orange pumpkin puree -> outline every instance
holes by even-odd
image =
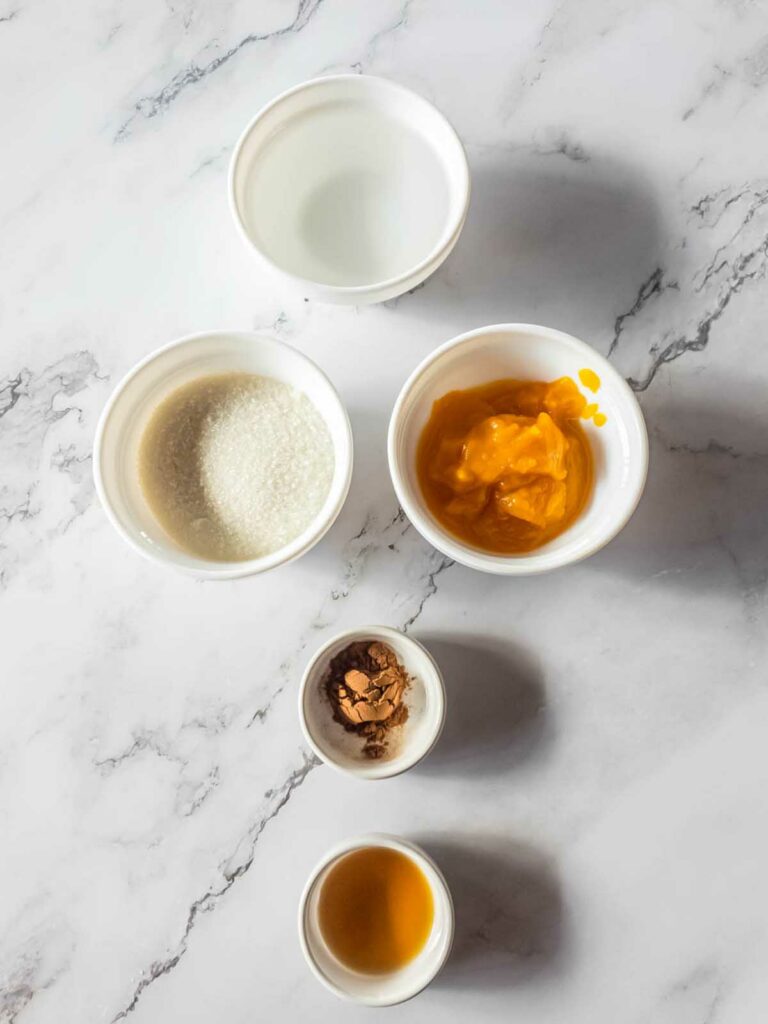
[[[419,482],[428,507],[439,522],[460,539],[480,549],[496,553],[519,553],[538,548],[567,529],[583,509],[593,483],[593,462],[590,444],[578,420],[596,417],[597,405],[589,405],[571,378],[565,377],[548,383],[503,379],[465,390],[452,391],[436,401],[419,441],[416,464]]]

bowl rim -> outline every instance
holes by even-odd
[[[425,989],[437,977],[449,958],[455,935],[455,907],[450,888],[442,871],[430,855],[417,843],[393,834],[380,832],[371,832],[347,838],[333,845],[320,859],[310,873],[301,894],[298,910],[298,925],[299,939],[303,955],[314,976],[332,993],[343,1000],[361,1005],[384,1007],[401,1004],[413,998]],[[354,995],[331,980],[320,968],[311,952],[307,938],[307,911],[310,898],[320,876],[326,868],[346,854],[368,846],[382,846],[399,851],[414,860],[425,873],[433,890],[436,883],[445,898],[447,939],[439,960],[433,970],[424,973],[423,979],[395,999]]]
[[[309,660],[303,672],[298,691],[298,710],[300,725],[306,742],[321,761],[342,774],[366,781],[378,781],[399,776],[416,766],[434,749],[442,734],[447,715],[445,682],[441,670],[429,650],[415,638],[396,628],[380,625],[366,625],[345,630],[332,636],[318,648]],[[343,765],[319,746],[312,733],[306,716],[305,697],[312,677],[318,664],[331,647],[344,640],[364,639],[369,637],[380,638],[414,647],[426,657],[431,670],[432,684],[429,690],[429,700],[436,701],[439,719],[427,743],[413,755],[400,761],[393,760],[392,767],[387,768],[387,762],[374,762],[370,765]]]
[[[230,210],[241,238],[275,271],[301,285],[308,291],[320,290],[341,297],[349,297],[350,303],[371,293],[404,286],[403,290],[407,290],[411,279],[426,271],[428,275],[431,264],[441,262],[441,256],[452,249],[465,223],[471,196],[471,175],[465,149],[460,137],[448,118],[432,103],[420,94],[399,83],[378,75],[344,73],[334,75],[318,76],[291,87],[274,97],[258,110],[241,133],[233,151],[228,170],[228,197]],[[448,220],[439,240],[426,256],[407,270],[390,278],[355,286],[329,284],[303,277],[277,264],[253,239],[243,222],[236,198],[235,181],[241,152],[250,134],[259,121],[285,100],[297,94],[340,81],[373,83],[375,87],[392,90],[427,106],[442,123],[457,144],[457,157],[461,182],[459,195],[464,194],[456,215]]]
[[[626,381],[606,358],[586,343],[571,335],[554,328],[529,323],[500,323],[469,330],[437,347],[420,362],[405,381],[397,397],[390,417],[387,440],[387,455],[391,479],[397,498],[409,519],[421,535],[439,551],[460,564],[477,570],[500,575],[517,576],[537,575],[576,563],[594,554],[612,540],[628,523],[641,499],[647,478],[649,461],[649,448],[647,428],[637,397]],[[467,342],[481,340],[490,334],[528,334],[557,341],[578,352],[598,368],[603,379],[609,378],[627,400],[627,415],[623,418],[635,431],[640,446],[634,480],[635,492],[620,516],[585,550],[575,555],[567,550],[546,554],[529,553],[511,556],[480,551],[462,543],[441,527],[433,525],[410,498],[400,466],[399,445],[401,416],[413,390],[427,370],[447,352]]]
[[[331,379],[309,356],[287,343],[252,331],[220,328],[189,334],[165,344],[151,351],[126,372],[113,389],[99,416],[94,437],[93,458],[93,475],[95,487],[101,505],[109,521],[124,541],[149,561],[204,580],[233,579],[258,574],[291,562],[305,554],[321,540],[335,522],[345,503],[351,484],[354,459],[354,441],[348,413]],[[336,501],[325,519],[315,518],[317,526],[300,546],[295,546],[298,538],[274,552],[258,558],[235,562],[211,562],[211,569],[201,564],[185,564],[169,560],[159,548],[140,544],[126,528],[114,509],[103,480],[102,467],[104,433],[114,409],[128,384],[151,363],[172,349],[204,340],[224,337],[249,345],[255,344],[292,353],[290,357],[302,362],[326,382],[341,414],[344,427],[344,449],[341,453],[346,462],[346,469]],[[340,452],[334,447],[334,454],[337,459]]]

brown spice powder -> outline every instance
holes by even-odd
[[[392,731],[403,725],[408,716],[408,708],[403,699],[405,691],[410,683],[407,673],[389,646],[377,641],[355,641],[331,659],[324,683],[334,719],[348,731],[356,733],[364,740],[363,754],[370,759],[380,759],[388,753]]]

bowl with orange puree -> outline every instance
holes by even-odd
[[[543,572],[575,562],[596,552],[619,532],[631,516],[641,496],[647,475],[648,443],[645,423],[634,393],[612,366],[588,345],[562,332],[534,325],[514,324],[481,328],[454,339],[433,352],[411,375],[396,401],[389,427],[388,454],[393,484],[404,511],[422,535],[447,556],[470,567],[499,574],[524,575]]]
[[[337,996],[370,1006],[385,1006],[405,1001],[424,989],[441,969],[450,952],[454,928],[453,904],[447,884],[437,865],[418,845],[391,835],[373,834],[348,840],[329,851],[312,873],[302,896],[299,917],[300,940],[307,962],[318,979]]]

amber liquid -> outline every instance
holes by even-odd
[[[383,847],[368,847],[346,854],[330,870],[323,883],[318,902],[318,914],[321,933],[332,953],[348,968],[366,974],[388,973],[403,967],[422,950],[431,932],[434,915],[433,897],[428,880],[413,860],[399,851]]]

